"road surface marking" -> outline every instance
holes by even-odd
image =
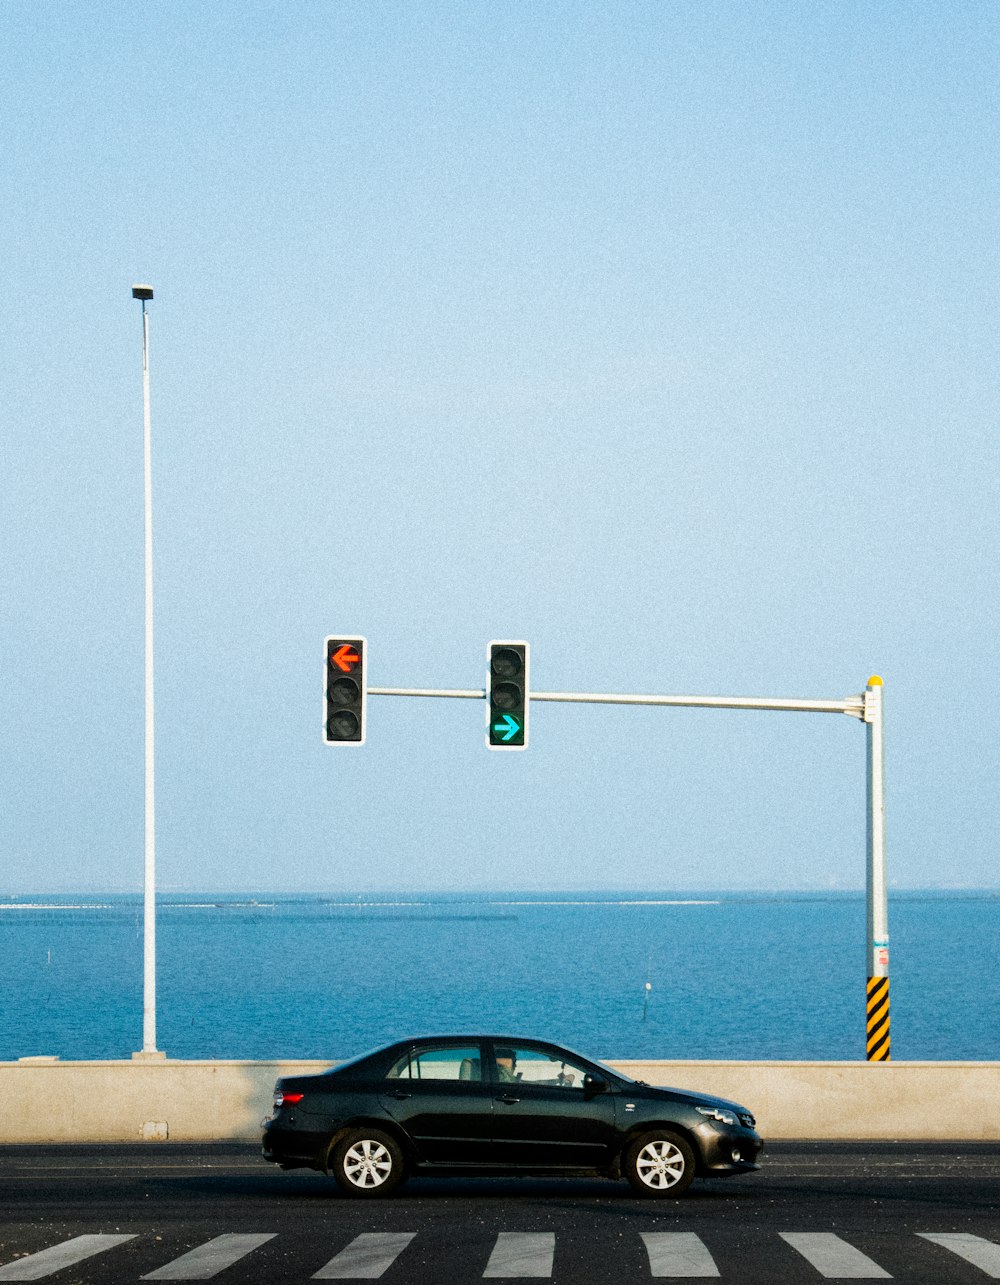
[[[880,1267],[860,1251],[832,1233],[780,1233],[781,1238],[793,1247],[826,1278],[845,1279],[891,1279],[891,1274]]]
[[[223,1234],[190,1251],[160,1268],[143,1276],[141,1280],[205,1280],[211,1278],[232,1265],[264,1243],[274,1238],[275,1233],[267,1234]]]
[[[359,1235],[314,1275],[311,1279],[377,1279],[386,1271],[418,1233],[367,1233]]]
[[[640,1233],[645,1244],[649,1260],[652,1277],[717,1278],[720,1274],[708,1250],[698,1235],[691,1233]]]
[[[548,1277],[552,1276],[555,1241],[555,1233],[505,1233],[499,1233],[495,1246],[483,1275],[486,1278],[497,1278]]]
[[[134,1234],[89,1234],[79,1236],[28,1256],[0,1268],[0,1281],[14,1281],[37,1280],[134,1238]]]
[[[980,1269],[987,1275],[994,1279],[1000,1279],[1000,1245],[970,1233],[916,1233],[921,1237],[945,1248]]]

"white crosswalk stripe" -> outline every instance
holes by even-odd
[[[415,1232],[370,1232],[357,1235],[312,1276],[313,1280],[375,1280],[385,1275],[419,1234]],[[187,1281],[210,1280],[276,1237],[276,1233],[222,1234],[164,1264],[138,1279]],[[893,1279],[890,1273],[841,1236],[823,1232],[780,1232],[779,1236],[825,1278],[837,1280]],[[648,1256],[650,1276],[655,1279],[721,1278],[707,1243],[694,1232],[639,1232]],[[83,1234],[0,1266],[0,1282],[41,1280],[137,1238],[132,1234]],[[552,1278],[556,1241],[556,1234],[502,1232],[497,1237],[482,1277],[486,1278]],[[989,1278],[1000,1281],[1000,1242],[965,1232],[921,1232],[919,1238],[965,1261]],[[763,1262],[768,1251],[774,1233],[759,1232],[758,1241]],[[742,1254],[746,1271],[733,1273],[734,1283],[755,1279]],[[441,1247],[441,1271],[446,1274],[457,1265],[448,1261],[448,1248]],[[899,1241],[910,1237],[894,1238],[894,1253],[899,1254]],[[461,1267],[473,1270],[466,1253]],[[115,1280],[125,1280],[119,1265]],[[108,1271],[116,1265],[108,1259]]]
[[[548,1277],[552,1275],[555,1240],[555,1233],[499,1233],[483,1278],[505,1277],[510,1278],[529,1278]]]
[[[264,1234],[227,1234],[221,1235],[192,1250],[158,1269],[143,1276],[142,1280],[205,1280],[210,1279],[246,1256],[262,1244],[274,1238],[274,1233]]]
[[[366,1233],[358,1236],[322,1268],[313,1275],[312,1279],[377,1279],[386,1271],[414,1238],[417,1233]]]
[[[693,1233],[639,1233],[645,1244],[649,1259],[651,1275],[658,1278],[717,1278],[720,1274],[711,1255],[699,1236]]]
[[[16,1281],[37,1280],[96,1255],[134,1238],[134,1234],[89,1234],[76,1237],[44,1250],[34,1253],[0,1268],[0,1281]]]
[[[920,1237],[936,1244],[950,1251],[981,1270],[988,1276],[994,1279],[1000,1279],[1000,1245],[970,1233],[917,1233]]]
[[[839,1279],[891,1279],[891,1274],[880,1267],[871,1259],[837,1235],[830,1233],[779,1233],[781,1237],[817,1269],[823,1277]]]

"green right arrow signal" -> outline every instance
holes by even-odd
[[[487,749],[503,751],[522,751],[527,747],[529,712],[529,644],[525,641],[493,641],[488,644],[486,681],[487,715],[485,723]]]
[[[502,737],[505,742],[509,742],[521,729],[520,723],[509,714],[504,714],[502,721],[498,722],[493,725],[493,731]]]

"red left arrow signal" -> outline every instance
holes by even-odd
[[[345,637],[343,633],[326,635],[324,642],[324,670],[323,739],[325,744],[343,746],[364,744],[367,691],[365,672],[367,665],[367,641],[363,636]]]
[[[336,665],[342,672],[347,673],[359,662],[360,658],[357,652],[348,644],[342,644],[330,657],[331,663]]]

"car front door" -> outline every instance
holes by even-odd
[[[494,1044],[491,1068],[494,1074],[493,1147],[496,1164],[531,1169],[602,1169],[610,1164],[617,1150],[616,1107],[618,1097],[609,1081],[554,1046]],[[594,1079],[600,1079],[607,1091],[593,1092]]]
[[[390,1069],[379,1094],[382,1107],[409,1135],[422,1161],[435,1164],[471,1166],[487,1164],[491,1153],[492,1117],[494,1087],[483,1074],[484,1062],[479,1042],[426,1042],[414,1044]]]

